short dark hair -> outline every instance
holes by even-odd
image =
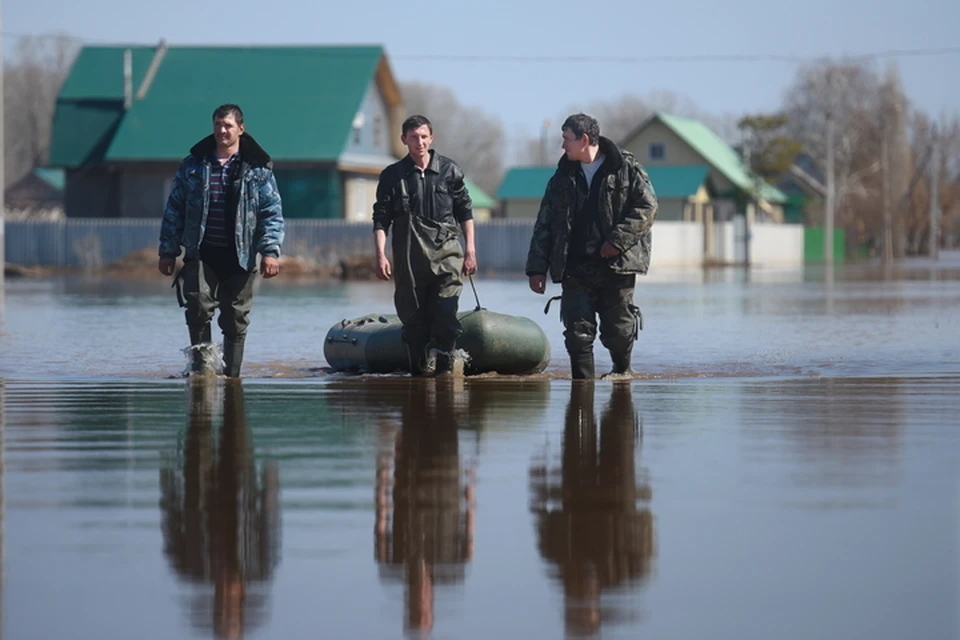
[[[578,113],[569,116],[563,123],[561,130],[569,130],[575,135],[576,139],[580,139],[585,133],[590,138],[591,144],[599,144],[600,132],[599,122],[594,118],[583,113]]]
[[[212,116],[212,120],[222,119],[232,115],[238,125],[242,125],[244,121],[244,117],[241,108],[237,105],[228,103],[220,106],[215,109]]]
[[[432,124],[427,117],[418,114],[408,117],[402,124],[402,135],[405,136],[408,132],[419,128],[422,126],[426,125],[432,136],[433,132]]]

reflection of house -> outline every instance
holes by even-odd
[[[647,167],[647,171],[659,201],[657,220],[702,222],[704,212],[710,200],[707,182],[709,167],[703,165]],[[497,193],[503,207],[504,217],[515,219],[520,218],[535,218],[547,183],[555,171],[555,167],[515,167],[508,171]]]
[[[159,217],[176,168],[193,144],[212,132],[211,113],[221,103],[237,103],[243,108],[249,133],[272,155],[287,218],[340,218],[369,221],[378,177],[382,168],[407,152],[399,141],[402,98],[381,46],[285,47],[167,47],[162,43],[157,47],[83,47],[58,96],[51,143],[50,165],[66,169],[65,204],[68,217]]]
[[[714,220],[718,222],[731,220],[735,214],[752,213],[757,221],[783,222],[783,206],[787,200],[782,192],[753,175],[734,150],[705,125],[698,121],[657,113],[642,123],[622,141],[622,146],[633,153],[649,172],[659,168],[698,165],[708,166],[707,187],[714,213]],[[658,184],[653,180],[655,191]]]
[[[4,203],[7,210],[14,211],[62,211],[64,183],[64,174],[62,170],[46,168],[35,168],[6,189]]]

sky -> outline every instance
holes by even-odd
[[[681,0],[654,3],[635,0],[586,0],[447,2],[364,0],[349,2],[292,0],[201,2],[194,0],[2,0],[3,55],[10,56],[17,37],[63,32],[92,44],[154,44],[162,38],[172,45],[279,45],[378,44],[384,46],[394,72],[400,82],[414,80],[448,86],[461,102],[500,117],[508,136],[507,146],[525,136],[537,136],[544,120],[599,100],[613,99],[625,93],[672,92],[710,115],[723,116],[778,109],[800,63],[768,59],[774,55],[806,59],[906,50],[953,49],[944,55],[901,55],[877,60],[880,69],[895,61],[912,104],[932,115],[960,113],[960,41],[955,37],[960,20],[960,0],[806,0],[802,2]],[[663,59],[680,56],[697,59],[684,61]],[[741,56],[754,57],[748,61],[728,59]]]

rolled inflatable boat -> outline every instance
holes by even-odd
[[[506,375],[527,375],[543,371],[550,362],[550,345],[546,335],[536,323],[528,318],[497,313],[484,309],[479,309],[457,313],[464,331],[457,342],[457,348],[467,353],[463,372],[467,375],[494,372]],[[324,342],[324,355],[330,367],[336,371],[363,373],[384,373],[409,372],[409,363],[401,335],[402,326],[397,315],[370,315],[354,319],[345,319],[330,328]]]

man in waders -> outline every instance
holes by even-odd
[[[211,342],[211,323],[216,308],[220,311],[218,320],[224,339],[223,347],[224,375],[239,378],[257,268],[257,253],[261,255],[260,274],[266,279],[279,274],[279,260],[284,228],[280,196],[269,156],[245,130],[243,113],[237,105],[225,104],[213,112],[213,134],[198,142],[182,162],[176,174],[163,217],[159,246],[159,271],[165,275],[173,275],[177,257],[184,248],[184,264],[175,281],[181,306],[186,308],[185,314],[192,347]],[[203,371],[199,350],[193,348],[192,371]]]
[[[454,161],[430,149],[433,139],[432,125],[426,117],[416,114],[403,122],[401,139],[409,151],[407,156],[383,170],[380,174],[373,214],[378,278],[385,280],[395,277],[395,307],[403,326],[402,335],[408,353],[412,375],[433,375],[450,371],[456,342],[462,331],[457,315],[459,298],[462,288],[461,276],[474,274],[477,268],[471,199],[464,185],[463,172]],[[394,265],[386,256],[386,235],[393,226],[392,249]],[[461,228],[465,247],[460,244]]]
[[[571,360],[572,378],[590,379],[595,377],[593,345],[599,327],[601,343],[609,350],[613,363],[612,374],[630,373],[633,344],[642,326],[642,317],[634,302],[635,274],[645,274],[650,266],[651,228],[657,212],[658,202],[647,174],[632,154],[619,148],[610,140],[601,136],[598,120],[581,113],[569,116],[562,126],[562,147],[565,152],[546,187],[532,236],[525,270],[531,290],[543,295],[548,271],[554,282],[562,283],[561,308],[565,345]]]

